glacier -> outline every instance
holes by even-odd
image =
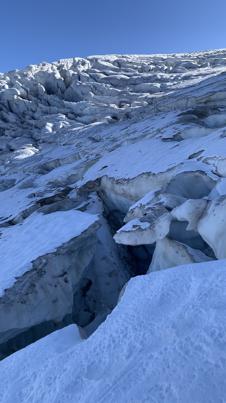
[[[182,402],[222,402],[226,394],[225,371],[225,269],[226,249],[226,49],[212,51],[165,55],[111,55],[69,59],[29,66],[25,69],[0,74],[0,337],[0,401],[4,403],[49,402]]]
[[[1,402],[13,403],[28,402],[52,402],[56,403],[93,402],[125,403],[152,402],[186,402],[223,402],[226,394],[225,370],[226,356],[226,335],[225,331],[226,321],[225,309],[226,287],[226,260],[215,262],[194,264],[165,270],[133,278],[128,284],[117,306],[109,316],[87,340],[81,339],[78,329],[69,326],[57,331],[3,360],[0,365],[1,378],[0,389]]]

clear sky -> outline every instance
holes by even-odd
[[[226,0],[1,0],[0,13],[1,17],[0,28],[0,71],[5,71],[44,61],[52,61],[63,58],[96,54],[127,53],[158,53],[179,52],[222,48],[226,47]]]

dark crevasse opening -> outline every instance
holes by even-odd
[[[5,342],[0,344],[0,360],[3,359],[17,351],[40,339],[41,338],[46,336],[54,331],[64,327],[72,323],[73,323],[71,315],[67,315],[63,320],[59,322],[51,321],[44,322],[26,329],[21,329],[21,333]]]
[[[80,281],[73,295],[73,303],[71,309],[62,320],[57,321],[51,320],[21,330],[16,336],[12,336],[6,341],[0,344],[0,360],[20,349],[32,343],[56,330],[73,323],[77,324],[85,337],[89,336],[99,325],[114,308],[117,304],[121,290],[131,277],[144,274],[146,273],[150,265],[154,249],[154,245],[129,246],[116,244],[113,238],[115,232],[123,223],[124,214],[119,210],[110,210],[104,205],[103,217],[101,219],[101,227],[97,232],[97,244],[94,256],[86,268]]]

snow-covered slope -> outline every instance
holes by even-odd
[[[78,342],[78,335],[70,333],[70,344],[67,340],[68,331],[50,336],[16,353],[0,363],[1,380],[0,387],[0,401],[6,403],[36,402],[61,403],[89,402],[126,403],[162,402],[167,403],[219,403],[225,401],[226,391],[225,373],[226,351],[226,320],[225,309],[226,287],[226,261],[184,266],[136,278],[130,281],[118,305],[107,319],[88,340]],[[52,347],[50,342],[57,346]]]
[[[90,401],[89,392],[95,401],[121,401],[117,390],[125,391],[125,402],[158,401],[178,401],[189,401],[186,375],[189,379],[193,360],[198,380],[208,384],[210,369],[204,374],[193,353],[189,356],[190,327],[194,328],[194,335],[204,332],[200,344],[202,352],[206,345],[203,338],[210,337],[207,354],[212,355],[218,379],[226,368],[223,358],[218,366],[219,336],[207,336],[205,325],[220,327],[223,289],[219,279],[223,279],[226,235],[226,50],[190,54],[127,56],[123,55],[97,56],[64,60],[50,64],[45,63],[0,75],[0,251],[1,257],[0,280],[0,359],[5,357],[57,329],[75,323],[80,327],[84,338],[96,331],[91,337],[74,348],[79,358],[73,362],[73,354],[68,362],[70,389],[77,394],[76,402]],[[174,311],[174,294],[169,283],[175,277],[175,295],[182,295],[175,305],[185,311],[187,295],[192,305],[189,315],[174,316],[179,326],[178,340],[188,353],[188,360],[181,371],[181,393],[174,385],[179,376],[171,361],[179,362],[177,349],[172,347],[166,366],[164,382],[158,388],[158,363],[165,358],[157,357],[152,366],[146,360],[148,340],[152,337],[153,350],[166,349],[165,339],[167,334],[160,333],[159,338],[149,330],[154,321],[160,332],[162,316],[167,306]],[[106,378],[99,382],[91,377],[91,385],[80,379],[85,359],[91,368],[104,337],[111,346],[103,357],[112,357],[113,337],[118,348],[115,358],[117,363],[122,355],[121,374],[113,364],[104,371]],[[123,369],[130,354],[122,356],[127,347],[132,349],[145,375],[143,383],[132,393],[135,376],[141,369],[128,363],[128,371]],[[16,369],[23,354],[32,355],[32,346],[1,362],[6,381],[12,364]],[[136,337],[148,338],[143,351],[138,341],[131,347],[118,334],[124,334],[122,322],[127,330]],[[150,276],[133,279],[125,298],[98,330],[99,324],[111,313],[130,278],[149,272]],[[212,292],[211,281],[219,285],[219,300],[211,299],[206,309],[198,299]],[[158,302],[162,295],[156,292],[148,307],[148,290],[156,290],[161,282],[170,300],[166,305]],[[192,400],[206,403],[207,389],[198,386],[195,377]],[[7,381],[1,384],[2,402],[9,401]],[[52,378],[52,393],[65,393],[58,386],[59,378]],[[220,402],[220,395],[212,388],[210,401]],[[59,369],[59,377],[63,376],[57,363],[49,363],[49,372]],[[190,265],[171,272],[162,270],[182,264]],[[210,360],[204,353],[199,360],[208,367]],[[105,397],[105,383],[111,383],[112,392]],[[201,305],[203,322],[195,323]],[[152,370],[156,377],[151,387],[148,380]],[[28,395],[22,390],[21,402],[29,401]],[[78,371],[72,388],[72,374],[76,367]],[[43,401],[35,392],[32,401]],[[144,393],[139,400],[139,390],[145,386]],[[188,291],[197,283],[195,293]],[[73,393],[69,391],[69,401],[73,401]],[[204,261],[204,266],[191,266]],[[168,376],[176,380],[168,383]],[[17,396],[10,392],[12,401]]]

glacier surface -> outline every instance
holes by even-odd
[[[78,330],[69,327],[54,333],[7,358],[0,363],[1,380],[0,393],[1,402],[14,403],[28,402],[37,403],[46,402],[53,403],[96,402],[123,403],[158,402],[211,403],[224,401],[226,393],[225,371],[226,355],[226,335],[225,331],[226,321],[225,309],[226,287],[226,261],[187,265],[149,274],[132,279],[127,286],[118,305],[111,314],[87,340],[80,340]]]
[[[29,66],[25,69],[0,74],[0,357],[0,402],[136,402],[223,402],[226,394],[224,376],[226,368],[225,345],[225,317],[226,199],[226,50],[186,54],[158,55],[111,55],[69,59]]]

